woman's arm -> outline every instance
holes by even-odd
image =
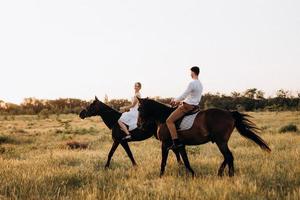
[[[124,110],[129,110],[131,108],[135,107],[138,102],[137,96],[138,97],[140,98],[140,94],[136,94],[131,105],[122,107]]]
[[[131,105],[127,107],[129,108],[128,109],[135,107],[138,102],[137,98],[135,97]]]

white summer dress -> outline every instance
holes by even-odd
[[[120,116],[120,121],[129,126],[128,130],[130,131],[135,130],[133,129],[137,128],[138,112],[138,105],[139,107],[138,102],[134,107],[130,108],[131,109],[127,112],[122,113],[121,118]],[[137,94],[133,97],[132,98],[132,102],[133,102],[137,95],[139,98],[140,96],[139,92],[138,94]]]

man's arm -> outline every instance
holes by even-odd
[[[189,83],[188,87],[187,88],[182,95],[176,98],[175,99],[176,102],[179,102],[183,100],[191,93],[193,88],[192,87],[192,83]]]

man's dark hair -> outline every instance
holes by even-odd
[[[199,67],[195,66],[193,66],[190,70],[196,74],[198,76],[200,72],[200,71]]]

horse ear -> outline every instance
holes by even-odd
[[[98,96],[95,96],[95,100],[98,101],[100,100],[96,97]]]

